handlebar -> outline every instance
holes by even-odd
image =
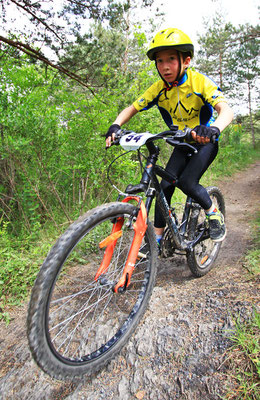
[[[171,139],[174,139],[179,141],[180,142],[185,140],[183,139],[192,140],[191,133],[192,129],[188,128],[186,128],[183,130],[178,130],[178,127],[176,126],[177,129],[172,130],[174,129],[164,131],[153,135],[154,137],[149,140],[150,141],[159,139],[163,139],[168,136],[171,136]],[[119,129],[114,135],[114,140],[111,145],[119,145],[120,139],[124,136],[130,134],[134,134],[138,133],[131,130]]]
[[[167,180],[167,174],[163,169],[163,174],[161,171],[162,169],[155,165],[160,152],[160,148],[154,144],[154,140],[163,139],[169,144],[173,146],[181,146],[187,151],[187,155],[198,152],[197,148],[186,142],[184,140],[189,140],[191,137],[191,128],[186,128],[183,130],[179,130],[177,126],[172,126],[170,130],[164,131],[157,134],[152,134],[148,132],[139,133],[129,130],[125,130],[121,129],[114,133],[114,140],[111,145],[121,145],[124,150],[137,150],[144,145],[148,148],[149,155],[144,157],[148,166],[150,167],[151,163],[156,167],[156,175],[163,177]],[[107,175],[110,182],[115,189],[121,194],[126,195],[126,193],[136,194],[142,192],[146,192],[147,186],[147,177],[149,174],[145,167],[143,172],[142,179],[138,185],[133,185],[127,189],[125,194],[113,184],[109,177],[109,171],[112,164],[120,157],[127,153],[123,153],[114,159],[109,166]],[[142,165],[141,157],[138,162]],[[172,182],[172,177],[169,178]]]
[[[190,150],[195,153],[197,153],[197,149],[189,142],[193,140],[191,133],[192,129],[187,127],[183,130],[179,130],[177,125],[172,125],[170,129],[156,134],[150,134],[149,132],[141,133],[137,133],[133,131],[129,130],[121,129],[117,131],[114,135],[114,139],[111,145],[120,145],[120,140],[123,136],[132,134],[133,135],[142,135],[147,134],[151,136],[144,142],[147,144],[153,141],[160,139],[164,139],[167,143],[171,145],[185,148]],[[212,137],[211,142],[215,142],[216,137]]]
[[[160,139],[164,139],[169,144],[173,146],[179,146],[188,148],[195,153],[197,152],[197,149],[189,143],[183,141],[186,139],[187,141],[192,140],[191,133],[192,129],[190,128],[185,128],[184,130],[180,130],[179,131],[178,126],[173,125],[170,130],[167,130],[153,135],[148,139],[146,143],[147,143]],[[113,145],[118,145],[120,144],[120,140],[123,136],[131,134],[135,134],[137,133],[131,130],[119,129],[114,135],[114,141],[110,144]]]

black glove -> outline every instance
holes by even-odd
[[[117,131],[121,129],[121,127],[117,124],[112,124],[109,128],[106,134],[106,140],[108,137],[112,137],[112,134],[117,132]]]
[[[219,137],[220,133],[220,132],[219,128],[213,126],[209,126],[199,125],[201,126],[196,126],[195,128],[191,129],[196,132],[197,136],[206,137],[207,137],[211,140],[210,141],[214,143],[217,138]]]

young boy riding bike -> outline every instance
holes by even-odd
[[[156,67],[161,79],[153,84],[150,88],[131,105],[122,111],[108,130],[106,137],[106,147],[110,146],[116,132],[138,112],[147,110],[156,104],[168,128],[174,124],[179,126],[179,129],[192,128],[191,135],[198,152],[189,157],[181,148],[175,148],[165,169],[178,178],[178,187],[187,195],[191,197],[202,206],[209,220],[210,236],[213,241],[218,242],[222,241],[226,235],[226,229],[223,216],[220,212],[212,203],[207,191],[199,182],[201,177],[215,158],[218,152],[218,137],[225,127],[229,125],[233,118],[233,113],[226,101],[220,89],[211,79],[204,75],[188,68],[194,53],[194,47],[189,37],[179,29],[169,28],[160,31],[156,34],[149,47],[147,54],[150,60],[154,60]],[[161,240],[165,226],[165,221],[156,202],[154,227],[158,244]],[[162,179],[161,185],[169,205],[176,186]],[[218,117],[214,121],[213,114],[213,108],[217,111]]]

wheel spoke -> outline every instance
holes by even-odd
[[[206,274],[213,266],[219,252],[222,243],[217,243],[212,241],[209,236],[209,229],[208,222],[205,217],[204,210],[200,210],[200,213],[198,218],[196,230],[194,233],[194,237],[198,236],[200,231],[205,230],[207,237],[203,236],[204,240],[203,240],[196,245],[192,251],[187,253],[187,260],[190,268],[193,274],[198,277]],[[224,214],[224,200],[222,195],[218,188],[214,187],[209,188],[209,193],[213,204]]]
[[[31,301],[28,319],[28,336],[33,356],[39,365],[53,376],[59,379],[80,374],[84,375],[86,371],[93,372],[107,362],[115,352],[119,351],[136,326],[136,322],[141,318],[147,306],[155,280],[156,272],[156,259],[157,255],[152,226],[148,220],[148,229],[145,235],[145,258],[138,258],[131,279],[129,286],[123,293],[114,293],[113,288],[122,276],[134,235],[134,231],[130,228],[132,217],[136,212],[136,207],[131,204],[119,203],[112,203],[90,211],[85,217],[80,219],[69,228],[59,240],[50,252],[40,272],[35,284],[33,298],[38,300]],[[105,248],[100,248],[98,244],[112,233],[112,223],[120,219],[124,219],[121,237],[117,239],[114,251],[106,271],[95,282],[94,278],[104,257]],[[76,367],[81,365],[80,372]]]
[[[56,329],[65,323],[66,323],[65,328],[69,322],[76,317],[84,312],[88,311],[89,310],[93,307],[93,305],[97,304],[105,298],[106,298],[108,294],[106,292],[104,295],[101,299],[99,299],[93,304],[88,305],[88,304],[93,296],[94,296],[95,292],[95,290],[91,295],[91,297],[87,300],[86,305],[87,306],[83,308],[78,311],[74,314],[72,315],[68,318],[58,324],[54,326],[50,329],[50,332]],[[61,332],[62,331],[58,332],[61,333]]]
[[[85,355],[81,354],[83,349],[89,347],[88,343],[95,338],[97,332],[101,339],[96,339],[96,345],[90,344],[92,351],[96,351],[98,348],[106,343],[107,327],[111,326],[111,337],[115,334],[119,327],[126,319],[142,292],[142,287],[147,284],[146,270],[150,267],[147,258],[137,260],[130,285],[123,294],[114,294],[111,287],[116,284],[122,275],[125,263],[127,259],[134,231],[122,227],[122,236],[118,239],[108,270],[102,275],[102,279],[96,281],[84,282],[84,277],[92,276],[96,275],[92,271],[97,268],[92,265],[91,261],[84,256],[84,265],[74,269],[81,275],[70,275],[71,266],[69,259],[64,267],[64,271],[57,280],[50,304],[49,317],[49,333],[51,338],[51,342],[55,349],[65,357],[72,359],[78,359]],[[93,230],[92,239],[92,246],[94,242],[95,234]],[[103,260],[101,254],[98,259]],[[104,332],[99,328],[103,326]],[[100,236],[96,242],[100,241]],[[94,265],[100,265],[100,262]],[[68,291],[72,293],[65,293]]]

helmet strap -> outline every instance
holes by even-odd
[[[177,51],[179,62],[179,69],[176,81],[177,81],[178,83],[181,78],[180,73],[181,75],[182,65],[182,58],[179,51]]]

